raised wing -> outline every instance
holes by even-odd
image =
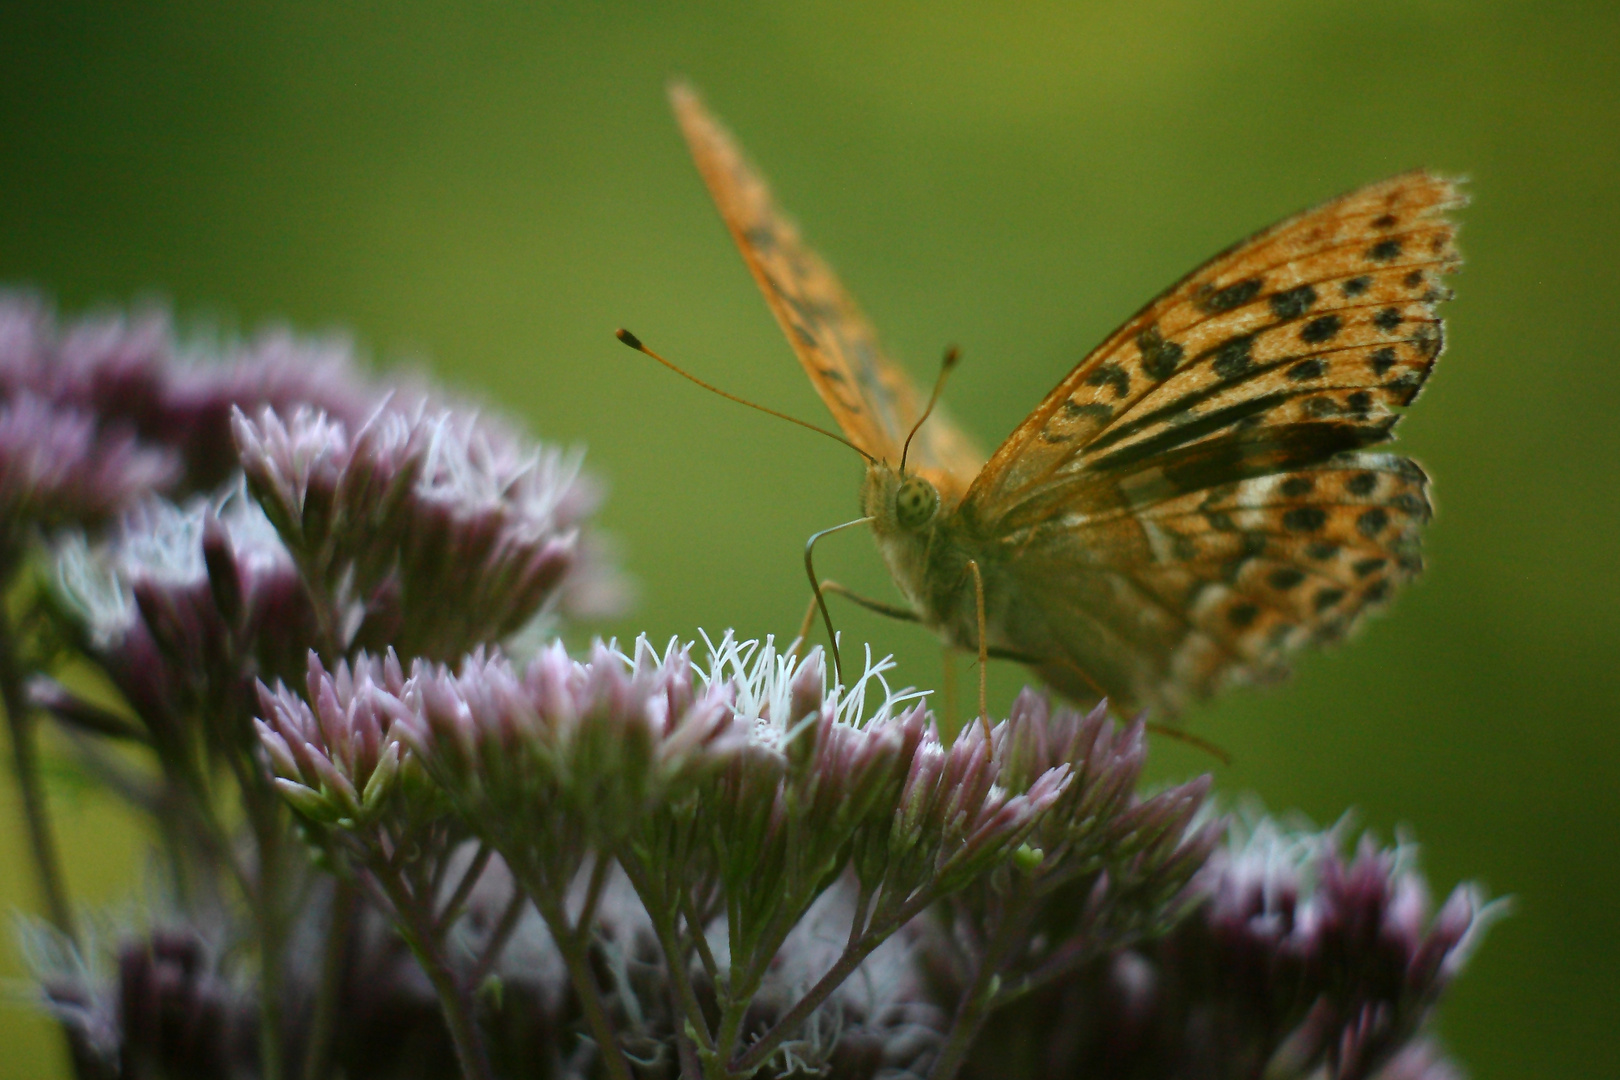
[[[1442,331],[1433,306],[1449,296],[1439,277],[1459,264],[1445,210],[1463,204],[1453,182],[1416,171],[1367,187],[1274,226],[1210,261],[1143,309],[1079,364],[1000,447],[974,484],[969,500],[982,526],[1009,532],[1081,502],[1100,512],[1116,499],[1098,489],[1120,484],[1131,507],[1324,459],[1333,453],[1388,439],[1398,408],[1412,402],[1442,349]]]
[[[1039,611],[1040,640],[1013,643],[1052,661],[1042,674],[1080,698],[1101,688],[1123,703],[1173,708],[1229,679],[1259,679],[1281,671],[1287,654],[1308,643],[1335,637],[1420,567],[1415,527],[1429,516],[1423,473],[1408,459],[1360,451],[1389,438],[1400,408],[1412,402],[1443,349],[1436,304],[1450,295],[1439,279],[1459,263],[1445,211],[1463,202],[1452,183],[1419,171],[1367,187],[1260,233],[1197,270],[1134,317],[1076,368],[990,459],[961,508],[966,525],[1003,558],[1008,573]]]
[[[672,105],[697,166],[725,222],[809,378],[849,439],[871,456],[897,464],[906,436],[920,414],[922,400],[910,380],[879,348],[874,330],[828,266],[802,242],[795,227],[779,212],[763,179],[752,169],[730,137],[690,88],[677,83],[671,90]],[[913,443],[910,459],[959,497],[985,458],[937,408]]]

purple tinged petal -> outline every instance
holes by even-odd
[[[255,729],[269,758],[273,769],[277,776],[288,779],[300,779],[303,775],[284,738],[261,720],[254,720]]]

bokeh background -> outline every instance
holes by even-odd
[[[271,323],[350,333],[377,362],[416,361],[561,441],[583,442],[612,492],[604,515],[640,585],[640,606],[606,632],[791,634],[807,599],[799,552],[808,533],[854,516],[859,463],[832,443],[705,395],[611,340],[621,323],[718,385],[817,421],[825,418],[710,206],[663,103],[665,80],[688,75],[729,123],[911,368],[926,379],[947,342],[966,356],[948,396],[962,423],[991,446],[1108,330],[1166,284],[1239,236],[1341,190],[1419,164],[1472,176],[1449,351],[1400,437],[1436,478],[1429,575],[1345,649],[1307,660],[1284,688],[1232,694],[1192,717],[1193,729],[1233,753],[1219,785],[1328,823],[1353,807],[1364,826],[1419,838],[1437,889],[1474,877],[1514,902],[1447,1004],[1442,1032],[1477,1078],[1620,1076],[1620,551],[1620,355],[1620,5],[1396,0],[775,4],[81,4],[54,0],[0,11],[0,281],[38,286],[70,313],[159,297],[197,334],[247,333]],[[81,783],[57,747],[53,794],[78,899],[116,905],[140,889],[144,841],[109,801]],[[52,1032],[27,1010],[0,1003],[0,1077],[60,1075]],[[845,634],[899,656],[903,681],[937,686],[940,656],[927,634],[843,610]],[[0,789],[0,907],[27,909],[35,902],[8,788]],[[871,594],[890,589],[870,542],[849,533],[821,549],[824,570]],[[1163,778],[1210,768],[1210,759],[1161,741],[1154,758]],[[1021,672],[996,669],[991,690],[1004,707]],[[10,936],[0,934],[0,978],[21,974]]]

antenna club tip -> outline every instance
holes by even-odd
[[[942,363],[942,367],[947,370],[951,369],[956,365],[960,358],[960,350],[956,345],[951,345],[946,350]]]
[[[640,339],[630,331],[623,328],[621,328],[615,331],[615,337],[621,342],[627,346],[638,351],[644,351],[644,346]]]

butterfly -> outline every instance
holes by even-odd
[[[1426,474],[1412,459],[1367,448],[1389,440],[1400,409],[1412,403],[1444,348],[1436,304],[1451,297],[1441,278],[1460,263],[1446,211],[1465,204],[1455,182],[1420,170],[1372,184],[1276,224],[1214,257],[1142,308],[1073,368],[988,459],[939,408],[906,440],[924,413],[922,394],[878,346],[876,334],[844,287],[777,208],[765,183],[691,89],[676,85],[671,102],[702,178],[806,373],[851,443],[869,459],[861,500],[883,558],[916,617],[952,646],[1022,659],[1052,688],[1082,703],[1107,697],[1116,708],[1173,714],[1229,683],[1274,680],[1298,649],[1336,639],[1422,569],[1418,530],[1431,516]]]

